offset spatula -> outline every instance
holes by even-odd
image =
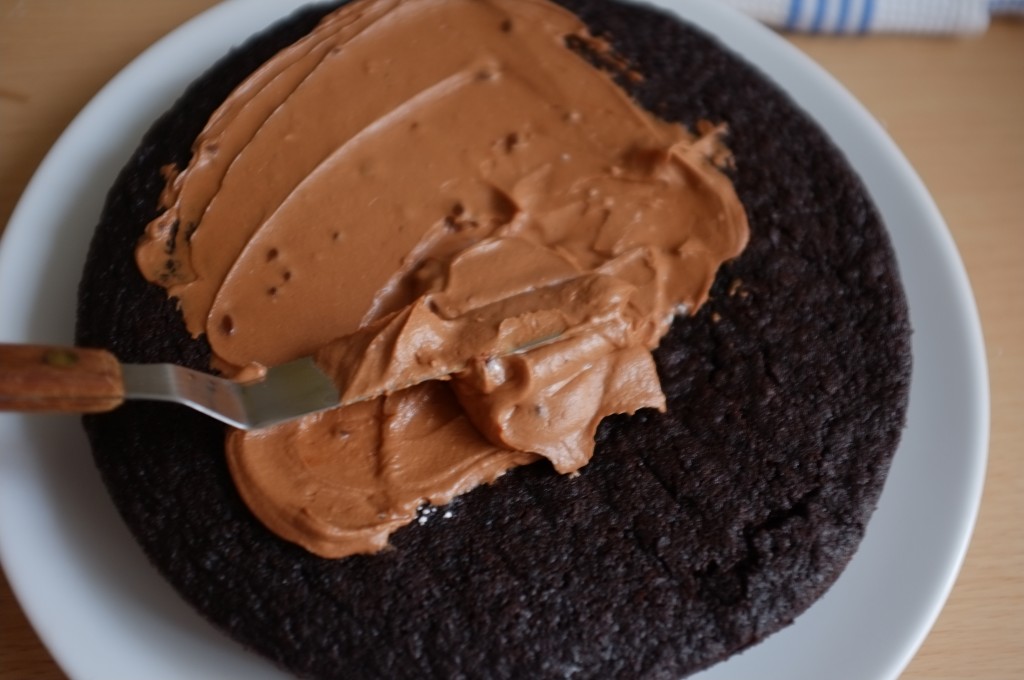
[[[469,363],[524,352],[564,338],[569,329],[581,328],[598,333],[606,325],[617,328],[618,315],[610,313],[623,305],[622,284],[609,277],[596,275],[571,279],[483,306],[453,319],[437,320],[448,336],[427,332],[407,333],[408,316],[431,303],[424,298],[407,308],[329,344],[318,353],[319,364],[311,356],[268,369],[262,381],[242,384],[172,364],[125,364],[105,350],[65,347],[0,344],[0,410],[96,413],[112,410],[128,399],[160,400],[183,404],[242,430],[256,429],[334,407],[355,403],[431,380],[444,379],[469,367]],[[560,311],[561,300],[579,298],[584,292],[591,296],[593,303]]]
[[[258,382],[239,383],[173,364],[123,364],[112,354],[104,350],[67,347],[0,344],[0,411],[99,413],[112,410],[127,400],[153,400],[179,403],[240,429],[258,429],[331,408],[364,401],[430,380],[444,379],[466,367],[466,361],[428,363],[416,366],[408,365],[396,375],[382,375],[383,381],[359,382],[347,374],[343,393],[310,356],[267,369],[265,377]],[[537,347],[559,338],[562,330],[547,330],[492,351],[491,356],[505,356]]]
[[[256,429],[339,405],[339,392],[329,377],[309,357],[271,368],[261,382],[242,384],[172,364],[121,364],[112,353],[95,349],[0,344],[0,410],[43,412],[47,411],[92,413],[112,410],[128,399],[160,400],[183,404],[240,429]]]

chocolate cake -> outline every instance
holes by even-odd
[[[832,585],[856,550],[881,490],[904,423],[910,368],[908,312],[887,234],[859,179],[816,125],[758,72],[698,31],[653,9],[598,0],[562,0],[642,78],[621,77],[621,85],[648,110],[694,129],[700,120],[726,121],[735,167],[730,173],[750,221],[750,240],[743,254],[720,269],[708,302],[695,315],[677,320],[654,354],[668,409],[604,419],[593,460],[571,478],[558,475],[546,461],[519,467],[439,508],[424,507],[419,521],[393,534],[390,548],[377,554],[325,560],[275,536],[254,517],[236,491],[224,457],[224,426],[180,406],[138,402],[84,420],[98,466],[120,512],[151,560],[188,602],[241,643],[302,677],[502,677],[679,678],[723,660],[789,624]],[[211,347],[187,333],[173,299],[142,278],[132,253],[147,224],[158,215],[166,164],[184,167],[208,117],[238,83],[273,55],[308,32],[330,8],[304,9],[232,52],[195,81],[169,112],[155,123],[112,187],[91,247],[79,292],[78,345],[110,348],[125,362],[173,362],[208,371]]]

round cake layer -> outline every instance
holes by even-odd
[[[593,0],[564,1],[644,77],[623,83],[640,103],[663,118],[693,126],[701,119],[728,123],[736,168],[732,175],[750,219],[751,241],[742,256],[721,270],[709,301],[696,316],[676,322],[655,355],[669,410],[608,419],[600,426],[596,456],[575,478],[562,477],[544,463],[521,468],[434,511],[392,537],[393,548],[377,555],[325,561],[273,536],[244,507],[226,470],[223,426],[180,406],[132,402],[114,413],[85,419],[98,466],[122,515],[155,565],[192,605],[234,637],[300,675],[320,677],[680,677],[725,658],[788,624],[830,586],[855,551],[881,489],[904,422],[910,367],[908,315],[888,237],[860,182],[818,128],[756,71],[700,33],[654,10]],[[209,365],[209,347],[188,335],[172,300],[140,277],[132,253],[143,228],[156,215],[165,164],[187,165],[192,141],[229,91],[266,59],[311,29],[326,8],[305,10],[237,49],[198,80],[148,134],[112,188],[93,242],[80,290],[78,344],[111,348],[123,361],[171,361],[203,369]]]

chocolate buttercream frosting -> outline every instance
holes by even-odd
[[[387,392],[386,396],[260,431],[229,433],[226,453],[236,485],[253,512],[277,534],[328,558],[381,549],[392,531],[413,520],[423,502],[440,504],[517,466],[546,457],[560,473],[573,473],[590,460],[596,427],[606,415],[665,405],[651,353],[677,314],[695,311],[705,300],[719,265],[740,253],[747,240],[746,216],[730,182],[714,163],[722,161],[721,129],[707,126],[696,135],[640,109],[583,51],[607,52],[572,13],[542,0],[360,0],[331,13],[308,35],[263,64],[223,102],[196,140],[188,167],[168,168],[163,213],[151,223],[135,254],[143,274],[178,300],[188,331],[208,339],[217,369],[237,377],[305,355],[314,355],[344,389]]]

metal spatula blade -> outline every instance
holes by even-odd
[[[308,357],[268,369],[262,381],[249,384],[242,384],[171,364],[121,364],[125,398],[167,401],[183,404],[237,428],[248,430],[266,427],[301,416],[339,406],[339,391],[328,376]]]

